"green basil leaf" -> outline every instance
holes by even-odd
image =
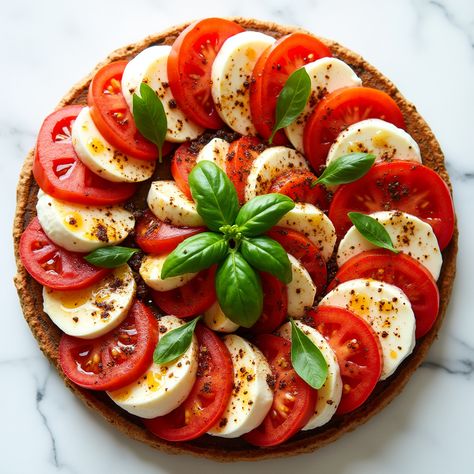
[[[352,153],[337,158],[329,163],[329,164],[319,178],[313,182],[313,187],[317,184],[323,184],[327,186],[334,186],[349,183],[361,178],[368,172],[374,163],[376,158],[375,155],[366,153]]]
[[[83,258],[88,262],[96,266],[106,268],[116,268],[128,262],[128,260],[140,249],[118,246],[113,246],[109,247],[105,247],[96,249]]]
[[[324,384],[327,378],[328,372],[328,368],[327,363],[320,350],[310,339],[297,325],[291,317],[291,359],[293,367],[300,377],[312,387],[319,390]]]
[[[261,315],[263,307],[263,293],[260,278],[253,268],[247,263],[240,253],[236,252],[231,252],[217,270],[215,283],[217,296],[221,308],[225,315],[235,323],[241,326],[248,328],[255,324]]]
[[[279,243],[269,237],[261,236],[262,237],[246,238],[241,242],[240,251],[245,260],[256,269],[269,273],[279,279],[282,283],[287,284],[291,282],[292,278],[292,269],[287,253]]]
[[[298,117],[305,107],[311,92],[311,80],[305,68],[301,67],[292,73],[287,80],[278,97],[275,116],[275,124],[268,142],[271,144],[275,134],[279,130],[289,125]]]
[[[169,254],[164,263],[161,272],[161,278],[163,279],[189,273],[197,272],[208,268],[212,265],[220,262],[228,252],[229,246],[223,235],[211,232],[205,232],[189,237],[179,244],[174,251]]]
[[[134,93],[132,98],[133,104],[133,113],[135,124],[142,135],[158,147],[159,155],[159,161],[162,162],[162,149],[165,139],[167,131],[167,117],[162,103],[160,99],[153,89],[147,84],[142,82],[140,86],[140,95]]]
[[[371,216],[356,212],[349,212],[348,217],[363,237],[371,243],[378,247],[384,248],[393,252],[394,253],[399,253],[399,250],[395,249],[391,240],[390,236],[384,226]]]
[[[161,335],[153,355],[153,361],[157,364],[165,364],[176,359],[187,351],[192,341],[192,339],[196,325],[201,316],[199,316],[194,319],[176,328],[165,333],[161,338]]]
[[[235,222],[239,227],[240,232],[245,236],[253,237],[263,233],[272,227],[288,212],[294,208],[295,204],[292,199],[284,195],[276,193],[272,193],[255,197],[249,201],[240,209]]]
[[[208,228],[214,231],[218,231],[223,225],[233,225],[239,209],[238,197],[235,188],[225,172],[221,170],[218,166],[209,161],[202,161],[195,166],[189,175],[189,183],[192,195],[196,203],[197,211],[202,217]]]

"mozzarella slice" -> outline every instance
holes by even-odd
[[[421,156],[419,146],[415,141],[408,133],[392,124],[379,119],[368,119],[349,126],[342,132],[338,136],[336,140],[332,145],[328,154],[326,164],[327,164],[339,157],[350,153],[359,152],[370,153],[375,155],[377,161],[385,161],[394,159],[399,160],[407,160],[421,163]]]
[[[323,306],[334,306],[348,309],[369,323],[377,334],[381,344],[383,355],[383,367],[381,381],[392,375],[400,364],[412,351],[415,345],[415,318],[409,300],[399,288],[389,284],[369,279],[356,279],[342,283],[326,295],[319,304]]]
[[[283,146],[269,147],[261,153],[253,162],[247,179],[247,183],[245,189],[245,198],[247,201],[258,195],[267,193],[274,179],[287,171],[299,169],[309,169],[304,156],[292,149]]]
[[[164,263],[168,255],[146,255],[142,261],[139,271],[140,275],[148,286],[157,291],[169,291],[183,286],[198,274],[196,273],[188,273],[183,275],[162,279],[161,278],[161,271]]]
[[[343,384],[340,374],[340,370],[337,358],[335,353],[326,340],[317,330],[306,325],[297,320],[295,323],[320,350],[328,366],[328,375],[324,384],[318,391],[318,398],[313,415],[308,422],[302,429],[303,431],[313,429],[321,426],[329,422],[336,411],[341,400]],[[291,341],[291,323],[286,323],[277,330],[277,335]]]
[[[207,434],[227,438],[235,438],[248,432],[260,425],[271,407],[273,400],[273,392],[267,382],[267,378],[271,377],[272,373],[270,366],[261,351],[244,339],[236,335],[226,335],[223,340],[232,357],[234,374],[234,388],[226,410],[220,419]]]
[[[148,205],[152,212],[161,220],[172,224],[176,226],[203,226],[204,222],[196,209],[196,204],[185,195],[178,187],[174,181],[154,181],[151,185],[147,199]]]
[[[80,338],[89,339],[98,337],[110,331],[119,325],[126,317],[135,295],[136,285],[131,269],[127,264],[113,270],[113,272],[100,281],[89,287],[78,290],[61,291],[43,287],[43,310],[57,326],[66,334]]]
[[[292,281],[287,284],[288,304],[287,312],[289,316],[296,318],[300,318],[304,316],[307,309],[312,307],[313,305],[317,290],[308,272],[302,264],[292,255],[288,254],[292,269]]]
[[[357,87],[362,85],[362,81],[346,63],[336,58],[321,58],[304,66],[311,80],[311,93],[305,107],[299,116],[289,126],[285,128],[285,133],[292,144],[299,152],[304,153],[303,140],[303,135],[305,126],[311,114],[321,99],[329,93],[341,88],[348,87]]]
[[[231,333],[237,330],[239,326],[230,320],[223,312],[217,300],[211,307],[204,312],[204,316],[203,320],[207,327],[215,331],[227,333]]]
[[[442,255],[435,235],[430,225],[416,217],[409,214],[398,211],[381,211],[369,215],[383,225],[391,238],[394,247],[416,259],[428,269],[436,280],[438,279],[442,264]],[[364,238],[356,228],[352,226],[340,242],[337,254],[337,262],[339,267],[353,256],[367,250],[377,248],[377,247]]]
[[[336,234],[333,224],[325,214],[313,205],[308,203],[296,203],[295,207],[290,211],[279,221],[277,225],[297,231],[303,234],[317,246],[320,251],[323,258],[326,262],[332,255],[336,241]]]
[[[48,237],[59,246],[74,252],[90,252],[101,247],[116,245],[124,240],[133,229],[135,221],[132,214],[119,206],[106,206],[96,207],[69,203],[55,199],[39,190],[36,209],[41,226]]]
[[[251,118],[249,88],[253,69],[259,57],[268,47],[274,43],[276,39],[262,33],[251,31],[246,31],[230,37],[224,42],[215,59],[212,66],[211,83],[212,96],[218,112],[221,118],[230,128],[243,135],[256,135],[256,131]]]
[[[166,415],[178,407],[188,396],[195,381],[198,362],[198,346],[197,337],[193,335],[192,341],[186,352],[176,359],[166,364],[161,365],[152,363],[144,375],[126,387],[107,393],[114,402],[123,409],[132,414],[147,419]],[[159,320],[160,338],[165,333],[178,327],[185,322],[173,316],[164,316]]]
[[[72,127],[72,143],[75,151],[79,158],[92,172],[105,179],[114,182],[140,182],[149,179],[153,174],[155,167],[155,162],[136,159],[123,154],[116,149],[109,143],[105,139],[100,133],[93,121],[88,107],[84,107],[76,118]]]
[[[168,127],[166,136],[166,140],[172,142],[182,142],[196,138],[205,130],[190,120],[179,107],[176,102],[169,86],[167,67],[168,57],[171,50],[171,46],[160,45],[150,47],[141,52],[126,65],[122,78],[122,92],[130,109],[133,110],[133,93],[140,95],[140,86],[142,82],[146,83],[154,90],[161,101],[166,114]]]
[[[211,161],[220,168],[225,171],[226,169],[226,157],[229,150],[230,144],[226,141],[222,139],[218,138],[214,138],[207,144],[202,148],[198,155],[196,160],[196,164],[202,161]]]

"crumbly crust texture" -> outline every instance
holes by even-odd
[[[13,233],[17,273],[14,279],[25,318],[42,351],[56,368],[66,384],[85,404],[102,415],[105,419],[127,435],[150,446],[172,454],[186,453],[223,462],[260,460],[311,452],[335,440],[345,433],[353,430],[384,408],[401,392],[408,380],[424,359],[444,319],[455,277],[458,231],[456,226],[452,241],[443,252],[444,263],[438,283],[441,299],[438,319],[429,333],[417,343],[413,352],[390,379],[378,384],[375,391],[364,405],[355,411],[344,416],[336,417],[326,425],[316,430],[301,432],[284,444],[275,447],[263,449],[250,446],[241,439],[231,440],[207,436],[191,442],[173,443],[158,439],[145,430],[139,419],[123,411],[110,401],[105,393],[88,391],[70,383],[61,370],[58,359],[58,348],[61,332],[43,311],[41,286],[27,273],[21,262],[18,249],[20,236],[29,222],[36,214],[35,206],[38,187],[32,175],[33,151],[32,149],[26,158],[17,187],[17,204]],[[330,48],[333,54],[350,65],[362,80],[364,85],[385,91],[397,102],[404,116],[408,131],[420,146],[424,164],[436,171],[452,189],[445,166],[444,157],[439,144],[429,127],[413,105],[402,96],[393,83],[360,56],[333,41],[322,39]],[[119,49],[112,53],[85,78],[74,86],[58,104],[58,108],[70,104],[86,104],[88,86],[95,72],[104,65],[112,61],[130,59],[143,49],[152,45],[163,44],[171,45],[188,23],[148,37],[142,41]],[[241,18],[230,18],[249,30],[259,31],[277,37],[298,31],[305,31],[296,27],[284,26],[273,23]]]

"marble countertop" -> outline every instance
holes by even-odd
[[[257,472],[261,474],[286,472],[311,473],[456,473],[474,472],[472,445],[474,435],[474,321],[472,304],[474,248],[470,231],[474,232],[472,205],[474,201],[474,162],[472,158],[472,110],[474,106],[474,3],[470,0],[337,1],[291,0],[233,0],[229,2],[127,0],[66,2],[61,1],[1,0],[0,32],[2,45],[2,76],[0,120],[0,191],[2,200],[0,274],[3,337],[0,346],[0,420],[0,472],[5,474],[46,473],[184,473],[189,469],[217,473]],[[313,454],[255,464],[221,466],[206,460],[166,455],[126,438],[85,407],[65,386],[40,352],[22,316],[12,280],[15,271],[10,234],[14,212],[16,180],[24,157],[33,144],[41,122],[71,85],[87,73],[112,50],[174,24],[204,16],[246,16],[301,26],[321,36],[332,38],[358,52],[393,80],[407,98],[412,100],[433,129],[442,146],[453,183],[460,234],[457,280],[444,326],[427,359],[400,396],[378,416],[331,445]]]

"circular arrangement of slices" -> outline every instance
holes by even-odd
[[[345,48],[302,31],[246,20],[208,18],[116,52],[88,80],[75,88],[42,124],[34,151],[27,161],[19,185],[19,198],[14,232],[18,266],[16,283],[26,318],[46,355],[52,359],[75,392],[130,436],[171,452],[186,452],[223,460],[257,459],[314,450],[357,426],[385,406],[400,390],[421,361],[436,334],[447,305],[454,276],[457,234],[450,188],[439,146],[423,120],[380,73]],[[169,255],[187,239],[209,231],[190,183],[192,169],[204,162],[211,162],[229,177],[241,206],[257,197],[273,193],[290,197],[295,206],[264,234],[285,249],[291,270],[291,281],[286,284],[270,273],[257,271],[263,295],[261,315],[252,327],[242,327],[222,309],[215,283],[220,264],[162,279],[162,270]],[[310,82],[310,95],[297,115],[283,128],[277,128],[279,99],[293,73],[304,67]],[[373,155],[374,162],[364,175],[332,186],[315,182],[319,176],[342,157],[356,153]],[[309,384],[295,363],[295,328],[322,357],[328,373],[318,390]],[[138,119],[139,97],[145,98],[143,83],[158,96],[167,120],[161,146]],[[173,343],[184,345],[178,356],[159,364],[155,356],[161,342],[184,330],[196,316],[201,316],[185,345],[183,335]],[[363,214],[390,241],[390,249],[351,221],[351,213]],[[96,252],[116,248],[106,262],[89,258]]]

